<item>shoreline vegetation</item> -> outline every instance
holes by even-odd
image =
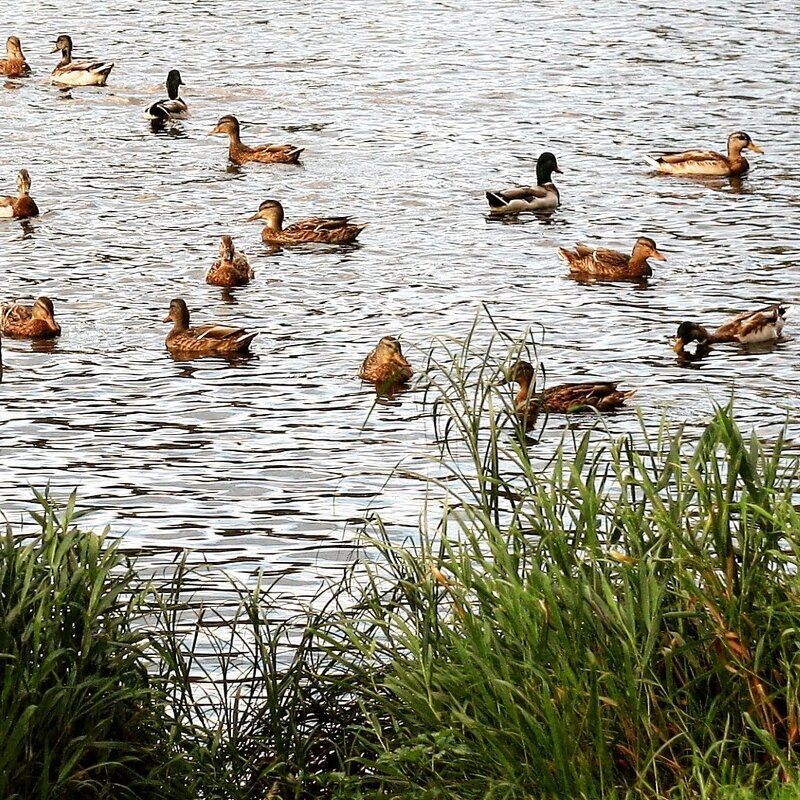
[[[3,672],[0,721],[0,797],[6,798],[415,798],[799,798],[800,635],[799,512],[795,505],[800,463],[786,455],[783,437],[767,443],[738,429],[731,406],[717,409],[699,436],[667,423],[616,440],[591,423],[568,434],[544,467],[514,412],[510,387],[494,387],[499,365],[486,358],[473,368],[467,348],[429,359],[427,398],[440,451],[437,476],[425,478],[441,509],[436,526],[401,545],[375,520],[363,555],[322,609],[286,619],[268,585],[238,588],[241,602],[232,620],[207,609],[188,626],[190,571],[180,563],[167,579],[145,583],[116,541],[82,529],[75,495],[61,508],[40,493],[35,534],[8,529],[0,544],[0,655]]]

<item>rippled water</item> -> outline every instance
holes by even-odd
[[[77,487],[96,524],[109,523],[156,566],[182,547],[243,577],[263,568],[301,596],[352,559],[352,524],[374,509],[398,535],[414,527],[425,488],[416,481],[388,477],[394,465],[418,466],[430,452],[431,429],[417,391],[373,409],[374,394],[355,377],[360,361],[383,333],[401,334],[408,357],[420,365],[435,336],[464,336],[484,302],[504,331],[516,336],[532,324],[545,326],[542,355],[551,382],[600,376],[626,380],[653,426],[664,412],[698,426],[735,388],[740,421],[769,432],[789,415],[791,432],[798,426],[798,320],[790,320],[785,339],[759,353],[724,344],[692,369],[678,365],[668,341],[683,318],[716,324],[733,313],[769,302],[798,300],[797,224],[800,189],[797,156],[800,14],[793,4],[763,1],[699,10],[678,2],[326,3],[299,1],[259,7],[237,0],[75,3],[67,16],[62,3],[10,1],[0,12],[0,38],[19,34],[35,76],[0,89],[0,193],[12,191],[18,168],[28,167],[42,216],[29,223],[0,221],[3,298],[50,295],[65,333],[53,344],[3,341],[1,509],[14,520],[31,504],[30,488],[50,483],[58,497]],[[261,329],[252,359],[233,366],[215,359],[176,363],[165,351],[162,319],[172,296],[185,297],[196,320],[232,321]],[[248,217],[267,196],[283,200],[288,218],[346,212],[370,223],[358,248],[301,248],[269,254]],[[567,279],[555,247],[585,241],[627,250],[641,234],[651,235],[667,258],[645,288],[623,283],[584,285]],[[766,151],[741,183],[672,179],[650,175],[640,154],[697,145],[723,150],[729,132],[744,128]],[[545,148],[557,153],[563,206],[554,215],[507,224],[486,221],[483,190],[535,179],[535,157]],[[306,148],[302,166],[226,165],[226,142],[205,135],[224,112],[240,116],[245,142],[287,141]],[[49,83],[51,41],[69,31],[77,55],[115,60],[107,89],[56,90]],[[222,233],[230,233],[255,265],[256,280],[229,298],[203,281]],[[169,134],[153,135],[141,115],[144,105],[164,95],[163,79],[170,68],[181,69],[193,117]],[[637,428],[631,410],[608,418],[614,434]],[[567,423],[553,418],[543,449],[557,440]]]

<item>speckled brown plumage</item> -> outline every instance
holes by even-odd
[[[235,250],[231,236],[225,235],[220,238],[219,253],[219,258],[208,271],[206,278],[206,282],[211,285],[231,288],[246,285],[254,277],[254,273],[245,255]]]
[[[15,36],[11,36],[7,39],[6,48],[6,59],[0,59],[0,74],[9,77],[16,78],[29,76],[31,72],[30,68],[25,59],[19,38]]]
[[[623,391],[618,390],[616,382],[599,381],[562,384],[547,388],[541,393],[531,393],[531,386],[535,376],[535,370],[528,361],[519,361],[499,383],[510,381],[519,383],[519,389],[515,397],[515,405],[517,412],[524,420],[532,421],[541,410],[548,413],[565,413],[585,410],[592,408],[601,411],[610,411],[619,408],[629,398],[635,394],[635,390]]]
[[[237,118],[231,115],[227,115],[220,118],[216,126],[208,135],[227,135],[229,139],[229,160],[235,164],[243,164],[249,162],[272,163],[297,163],[303,149],[287,144],[274,144],[251,146],[246,145],[241,141],[239,123]]]
[[[189,311],[184,299],[176,298],[171,301],[168,314],[163,322],[173,321],[173,327],[167,336],[165,342],[167,349],[174,353],[193,356],[218,355],[225,356],[243,354],[249,351],[250,345],[258,332],[249,333],[245,329],[215,324],[207,324],[194,327],[189,326]]]
[[[0,309],[0,331],[6,336],[16,338],[45,339],[55,338],[61,334],[61,328],[54,318],[54,309],[52,301],[48,298],[43,296],[38,298],[32,306],[27,306],[17,303],[3,305]]]
[[[574,250],[559,247],[558,254],[568,265],[571,273],[606,278],[633,278],[648,277],[652,275],[652,269],[646,259],[665,260],[664,256],[659,253],[653,240],[648,237],[640,237],[635,244],[631,256],[605,248],[594,249],[585,245],[577,244]]]
[[[0,218],[17,218],[19,219],[33,217],[39,215],[39,210],[35,202],[30,196],[31,179],[27,170],[23,169],[18,172],[17,183],[18,197],[8,196],[0,197]]]
[[[262,202],[257,213],[247,221],[263,220],[266,224],[262,230],[262,238],[265,243],[285,245],[309,243],[347,244],[352,243],[367,225],[350,223],[350,217],[343,216],[333,217],[317,217],[304,219],[283,228],[284,212],[281,203],[275,200],[267,200]]]
[[[364,360],[359,371],[359,377],[363,380],[374,383],[379,389],[383,388],[385,390],[406,382],[413,376],[413,371],[409,363],[402,354],[400,343],[394,336],[384,336]]]

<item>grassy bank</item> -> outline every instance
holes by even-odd
[[[443,501],[440,524],[401,547],[376,525],[365,562],[354,569],[326,610],[290,620],[272,612],[269,587],[243,591],[237,617],[204,630],[204,659],[197,659],[197,639],[186,626],[186,572],[179,567],[169,585],[143,586],[115,544],[81,529],[71,507],[57,512],[45,497],[36,535],[4,537],[0,567],[0,649],[3,671],[0,728],[0,796],[27,798],[139,797],[262,798],[798,797],[798,713],[800,709],[800,587],[797,543],[800,519],[794,500],[800,469],[779,440],[768,443],[741,434],[729,409],[719,409],[700,437],[687,438],[678,427],[612,441],[601,430],[565,440],[544,469],[509,411],[511,396],[491,387],[492,369],[466,372],[456,354],[445,371],[433,365],[430,399],[441,449],[440,479],[431,479],[431,495]],[[205,669],[214,683],[193,681]]]

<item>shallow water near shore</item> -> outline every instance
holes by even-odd
[[[248,581],[258,569],[277,577],[288,595],[305,598],[354,559],[353,539],[366,515],[378,513],[396,537],[413,534],[426,492],[423,482],[390,475],[394,467],[422,470],[435,449],[420,390],[374,405],[375,393],[355,377],[360,362],[383,334],[399,335],[409,360],[421,366],[435,337],[465,337],[484,304],[505,333],[545,330],[539,349],[550,383],[595,377],[623,380],[655,428],[663,414],[698,427],[735,392],[738,423],[770,435],[788,418],[790,437],[798,431],[798,318],[790,317],[783,340],[755,351],[724,344],[699,363],[680,365],[670,347],[678,323],[687,318],[713,325],[742,310],[800,299],[796,232],[800,198],[795,142],[800,76],[799,11],[778,2],[697,10],[683,3],[459,3],[415,4],[279,3],[260,10],[238,0],[125,4],[77,2],[67,18],[59,4],[10,2],[0,14],[0,37],[17,34],[34,71],[31,79],[0,83],[0,194],[12,192],[18,168],[28,168],[42,216],[30,222],[0,221],[3,299],[50,295],[64,334],[50,344],[3,340],[0,497],[6,518],[17,521],[32,504],[31,485],[64,498],[75,486],[94,526],[110,525],[155,571],[183,549]],[[234,322],[260,330],[251,359],[174,361],[164,349],[166,309],[176,295],[185,298],[196,321]],[[283,201],[288,222],[303,216],[346,213],[368,224],[359,246],[267,251],[249,217],[268,196]],[[651,235],[667,258],[648,283],[580,283],[567,278],[555,248],[582,241],[628,251],[639,235]],[[699,146],[723,150],[728,133],[743,128],[765,150],[742,181],[670,179],[650,174],[641,154]],[[550,216],[487,221],[484,190],[534,180],[536,156],[545,149],[557,154],[562,207]],[[240,117],[244,142],[289,142],[305,148],[301,166],[227,166],[225,140],[205,135],[226,112]],[[68,31],[75,41],[75,56],[115,60],[108,87],[60,91],[48,83],[55,37]],[[224,232],[249,256],[257,276],[251,285],[226,295],[203,281]],[[145,105],[165,95],[163,81],[170,68],[180,68],[193,118],[156,136],[141,115]],[[546,457],[570,423],[554,416],[539,447]],[[607,418],[613,435],[639,430],[632,409]],[[492,334],[488,321],[478,327],[477,340]]]

